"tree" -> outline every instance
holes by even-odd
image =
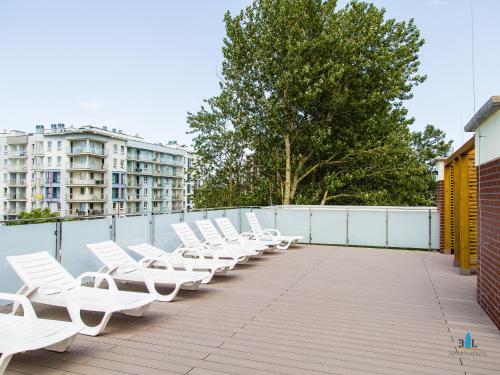
[[[195,136],[195,151],[200,153],[211,170],[204,178],[207,183],[199,195],[207,197],[215,192],[211,187],[218,187],[221,194],[226,192],[231,203],[235,202],[233,194],[237,185],[239,200],[258,203],[318,203],[415,204],[423,200],[418,181],[408,184],[423,169],[412,145],[412,135],[408,128],[413,120],[408,118],[402,102],[412,97],[411,89],[426,79],[418,73],[418,52],[423,42],[413,21],[401,22],[385,18],[385,11],[373,5],[354,1],[338,11],[334,0],[255,0],[252,5],[233,17],[229,12],[225,14],[226,36],[224,40],[221,88],[221,95],[206,101],[210,107],[189,115],[188,121]],[[203,203],[217,203],[211,198]]]
[[[34,209],[31,211],[24,211],[20,212],[17,220],[6,222],[6,225],[15,225],[32,224],[52,222],[55,222],[59,216],[59,212],[51,212],[49,208],[42,209]]]

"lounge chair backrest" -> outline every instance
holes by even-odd
[[[239,233],[238,232],[231,222],[228,217],[225,217],[221,218],[216,218],[215,220],[219,228],[224,236],[228,238],[235,238],[239,237]]]
[[[159,258],[168,255],[166,252],[147,243],[142,243],[140,244],[128,246],[129,249],[134,252],[145,258]]]
[[[246,213],[246,216],[250,226],[253,233],[257,235],[261,235],[263,232],[256,215],[254,212],[250,212]]]
[[[104,265],[110,269],[117,267],[119,268],[121,272],[128,272],[133,271],[137,269],[137,264],[134,259],[113,241],[105,241],[97,243],[87,244],[87,246],[94,254]]]
[[[210,244],[223,244],[224,240],[210,220],[197,220],[196,223],[197,226],[205,240]]]
[[[172,225],[174,230],[181,240],[183,244],[186,248],[198,248],[202,246],[202,244],[191,229],[186,223],[177,223]]]
[[[8,262],[21,279],[25,285],[30,288],[42,285],[44,286],[53,285],[65,290],[69,290],[76,287],[76,281],[66,269],[59,264],[48,252],[38,252],[29,254],[16,256],[10,256],[6,257]]]

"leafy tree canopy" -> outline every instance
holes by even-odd
[[[403,102],[412,97],[412,88],[426,80],[419,72],[418,52],[424,42],[413,20],[402,22],[385,18],[385,10],[366,3],[355,1],[338,10],[334,0],[255,0],[252,5],[233,16],[228,11],[224,18],[226,29],[224,44],[220,95],[206,100],[199,112],[188,114],[188,122],[194,135],[194,149],[198,153],[197,174],[206,182],[195,193],[195,203],[200,207],[251,204],[375,204],[422,205],[432,203],[430,157],[446,153],[443,132],[431,126],[423,132],[412,133],[409,128],[414,119],[408,117]]]
[[[7,225],[14,225],[33,224],[50,222],[54,222],[59,216],[59,212],[51,212],[49,208],[43,209],[34,209],[31,211],[22,211],[18,216],[18,220],[11,221],[7,222]]]

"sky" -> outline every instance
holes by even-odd
[[[33,131],[36,124],[64,123],[68,125],[95,125],[121,129],[130,134],[139,134],[149,141],[164,142],[171,140],[189,144],[192,136],[187,133],[186,114],[198,110],[204,99],[219,93],[218,78],[222,60],[221,50],[224,34],[223,15],[228,10],[235,13],[249,4],[250,0],[186,0],[182,1],[136,0],[0,0],[0,128]],[[402,20],[414,19],[426,42],[420,53],[421,73],[428,75],[428,80],[414,90],[414,98],[405,103],[415,121],[412,130],[422,130],[429,122],[444,130],[457,147],[471,136],[462,130],[474,112],[472,73],[471,0],[374,0],[377,6],[386,8],[387,16]],[[500,28],[500,0],[472,0],[472,11],[474,22],[475,97],[477,110],[491,95],[500,95]]]

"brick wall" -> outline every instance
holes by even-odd
[[[436,193],[437,201],[437,207],[439,218],[439,219],[440,249],[441,252],[444,252],[444,244],[445,240],[444,229],[444,181],[442,180],[438,180],[440,181],[437,181]]]
[[[478,168],[479,182],[478,190],[479,204],[479,211],[478,230],[480,249],[479,248],[478,285],[478,302],[492,319],[500,330],[500,157],[494,160],[483,164]]]

